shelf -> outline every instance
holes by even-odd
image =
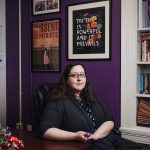
[[[150,62],[145,62],[139,61],[135,63],[138,65],[150,65]]]
[[[141,97],[150,98],[150,94],[138,94],[137,92],[136,97]]]
[[[140,31],[147,32],[145,31],[150,31],[150,28],[138,28],[137,31],[142,32]]]

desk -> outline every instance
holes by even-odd
[[[90,143],[85,143],[74,141],[57,141],[47,140],[39,139],[36,135],[36,134],[22,130],[12,130],[12,135],[16,136],[20,139],[23,140],[24,146],[25,146],[23,150],[89,150]]]

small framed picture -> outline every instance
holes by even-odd
[[[33,0],[33,15],[36,15],[50,13],[59,12],[60,10],[60,0]]]
[[[56,72],[60,71],[60,19],[56,19],[52,20],[40,21],[32,22],[32,71],[35,72]]]
[[[110,1],[108,0],[106,1],[102,1],[86,3],[75,5],[68,5],[68,59],[110,59]]]

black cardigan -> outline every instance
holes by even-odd
[[[92,122],[90,118],[85,111],[85,110],[82,109],[77,101],[77,100],[66,98],[67,99],[58,100],[53,102],[49,102],[45,110],[41,121],[40,128],[40,135],[42,136],[48,128],[54,127],[68,131],[74,132],[81,131],[89,132],[93,133],[95,130],[92,124]],[[133,142],[126,139],[122,138],[113,132],[110,133],[110,134],[103,138],[96,141],[92,141],[92,143],[90,147],[90,150],[98,150],[102,149],[117,150],[142,150],[145,148],[149,149],[149,146],[142,144]],[[95,104],[91,106],[92,111],[96,120],[96,124],[97,128],[104,122],[107,121],[113,121],[112,115],[111,115],[102,103],[101,101],[97,100]]]
[[[40,127],[40,135],[42,136],[45,132],[45,131],[53,127],[68,131],[75,132],[79,131],[92,132],[90,133],[94,132],[95,129],[93,128],[92,123],[89,117],[85,111],[80,107],[78,102],[74,99],[64,98],[64,99],[51,102],[48,103],[44,111],[43,116],[41,120]],[[113,117],[112,116],[105,107],[100,100],[97,100],[96,103],[90,105],[93,112],[94,116],[96,120],[96,126],[99,127],[103,122],[108,121],[113,121]]]

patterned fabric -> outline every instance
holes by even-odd
[[[96,130],[97,127],[95,122],[95,118],[93,113],[91,109],[88,104],[81,102],[83,101],[78,101],[80,106],[87,114],[90,118],[92,122],[93,128]]]

